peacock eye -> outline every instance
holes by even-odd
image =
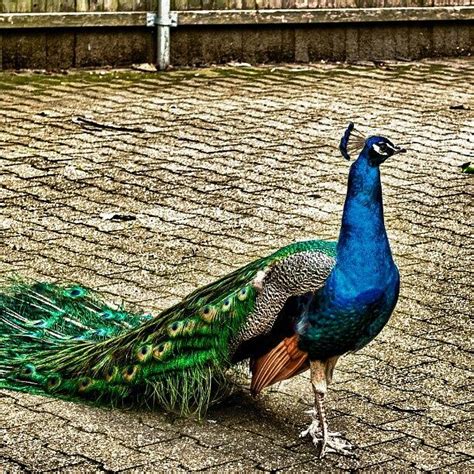
[[[374,144],[373,147],[372,147],[375,152],[381,155],[388,155],[388,148],[387,144],[383,142],[381,142]]]

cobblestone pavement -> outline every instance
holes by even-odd
[[[0,454],[5,472],[25,470],[79,472],[128,470],[241,472],[264,471],[306,472],[358,470],[372,472],[429,470],[474,471],[470,403],[472,328],[469,322],[472,287],[472,175],[463,174],[457,166],[473,158],[474,103],[467,90],[474,73],[474,63],[467,60],[396,64],[389,67],[323,65],[311,68],[224,68],[150,75],[128,72],[81,73],[64,76],[0,75],[1,216],[0,269],[4,276],[13,271],[32,278],[73,280],[102,291],[111,302],[125,301],[128,308],[149,308],[155,312],[172,304],[196,287],[296,239],[337,238],[349,166],[337,152],[338,139],[350,119],[366,134],[377,129],[411,150],[382,166],[387,227],[402,277],[401,300],[391,321],[374,343],[339,363],[327,403],[331,425],[357,446],[355,458],[328,455],[323,461],[316,460],[311,442],[297,437],[308,421],[307,411],[313,399],[306,374],[279,385],[253,400],[245,389],[209,412],[201,423],[150,411],[111,409],[4,391],[0,392],[3,439]],[[94,121],[123,127],[103,129],[73,119],[85,115]],[[110,219],[110,214],[133,216],[135,220]]]

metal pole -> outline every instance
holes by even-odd
[[[157,21],[157,68],[160,70],[166,70],[170,64],[170,28],[171,24],[170,19],[170,0],[159,0],[158,4]]]

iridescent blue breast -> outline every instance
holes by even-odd
[[[311,299],[298,324],[297,330],[300,335],[300,348],[308,352],[311,360],[323,360],[329,357],[360,349],[370,342],[381,330],[390,318],[398,298],[399,286],[398,272],[396,266],[392,277],[386,280],[384,285],[376,288],[369,288],[352,295],[345,295],[338,291],[337,285],[332,285],[329,280],[325,287],[315,294]]]

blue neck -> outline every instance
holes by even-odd
[[[370,165],[365,149],[351,167],[349,176],[348,189],[343,214],[341,229],[337,247],[337,261],[334,272],[353,286],[367,285],[379,281],[380,277],[391,271],[394,265],[384,223],[381,181],[379,167]]]

